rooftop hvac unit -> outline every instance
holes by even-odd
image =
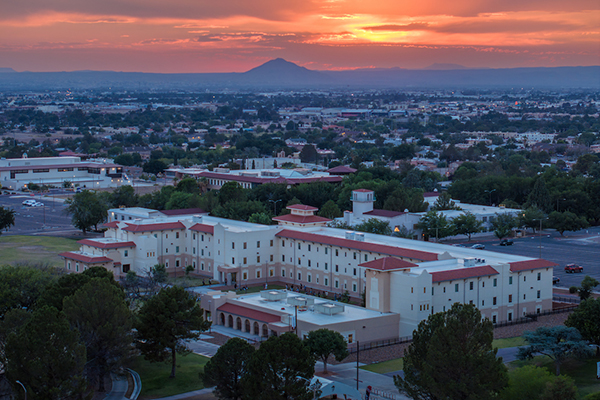
[[[354,238],[355,240],[364,242],[365,238],[365,237],[364,233],[355,232]]]
[[[314,307],[315,311],[327,315],[333,315],[344,312],[345,308],[343,305],[335,303],[323,303],[319,304],[316,304]]]
[[[295,296],[293,297],[288,297],[287,299],[287,303],[293,306],[312,306],[314,303],[314,299],[312,298],[307,297],[303,296]]]
[[[262,298],[268,301],[278,301],[283,300],[287,298],[287,293],[283,291],[277,290],[264,290],[260,292],[261,298]]]

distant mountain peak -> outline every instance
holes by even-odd
[[[269,61],[259,66],[249,70],[244,74],[252,74],[258,71],[261,72],[288,72],[309,71],[309,70],[294,63],[286,60],[282,58],[277,58]]]
[[[0,66],[0,73],[15,73],[16,71],[12,68],[1,68]]]
[[[453,70],[466,69],[468,68],[462,65],[449,63],[435,63],[431,65],[422,69],[427,70]]]

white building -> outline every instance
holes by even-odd
[[[419,241],[337,229],[315,225],[309,217],[307,224],[276,226],[268,226],[206,216],[182,215],[169,217],[110,221],[104,225],[108,228],[103,239],[82,239],[80,251],[60,253],[65,260],[65,268],[72,272],[80,272],[92,265],[103,266],[121,278],[130,270],[144,276],[154,264],[163,263],[171,275],[183,275],[186,266],[193,266],[195,275],[237,285],[279,283],[295,287],[305,287],[317,295],[347,293],[357,300],[365,293],[367,309],[400,315],[398,329],[399,336],[409,336],[417,324],[431,313],[448,309],[454,302],[475,303],[484,315],[494,322],[508,321],[523,315],[551,309],[553,263],[543,260]]]
[[[131,185],[132,183],[127,175],[123,173],[121,165],[115,164],[108,160],[96,161],[81,161],[80,157],[51,157],[31,158],[25,157],[14,159],[0,159],[0,184],[5,188],[13,190],[22,189],[30,183],[41,185],[47,185],[62,186],[64,181],[69,181],[74,185],[91,189],[98,188],[115,187],[121,185]]]

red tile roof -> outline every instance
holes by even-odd
[[[191,230],[206,233],[214,234],[214,227],[215,226],[197,223],[188,229],[190,229]]]
[[[538,269],[558,266],[559,264],[542,259],[535,259],[531,260],[509,263],[511,272],[521,272],[519,271]]]
[[[146,224],[129,224],[128,222],[127,227],[122,229],[123,231],[136,232],[160,231],[164,230],[185,229],[185,225],[179,221],[177,222],[164,223]]]
[[[286,207],[288,209],[302,210],[307,211],[314,211],[318,210],[318,208],[307,205],[298,204],[294,204]]]
[[[364,215],[375,216],[379,216],[384,217],[391,218],[405,214],[404,212],[392,211],[388,210],[374,209],[374,210],[364,213]]]
[[[358,265],[361,267],[365,267],[371,269],[376,269],[382,271],[387,271],[403,269],[408,269],[413,267],[417,267],[417,264],[412,263],[392,257],[385,257],[378,259],[374,260],[364,263]]]
[[[163,214],[169,216],[183,215],[200,214],[206,214],[207,212],[200,208],[187,208],[187,209],[165,210],[159,211]]]
[[[86,256],[78,253],[70,252],[59,253],[59,256],[69,259],[71,259],[85,263],[91,264],[98,263],[113,262],[113,260],[107,257],[101,256]]]
[[[217,308],[217,310],[247,318],[263,322],[271,323],[274,322],[281,322],[281,316],[272,314],[265,312],[252,309],[241,306],[228,303],[226,303],[221,306]]]
[[[113,228],[117,228],[118,226],[119,221],[111,221],[113,222],[104,223],[103,225],[104,227]]]
[[[322,217],[313,215],[309,215],[305,216],[288,214],[283,216],[273,217],[272,220],[277,221],[281,221],[302,224],[310,224],[328,222],[332,220],[324,217]]]
[[[100,242],[93,240],[88,239],[84,239],[77,242],[79,244],[91,246],[96,248],[105,249],[113,249],[127,247],[134,247],[137,245],[133,241],[123,242],[118,242],[106,243]]]
[[[426,261],[433,261],[438,259],[438,254],[386,245],[341,238],[333,237],[285,229],[276,234],[276,236],[293,239],[302,240],[348,248],[400,257]]]
[[[488,265],[483,266],[473,267],[464,267],[459,269],[436,272],[431,272],[432,278],[432,282],[438,282],[456,280],[480,277],[485,276],[496,275],[499,273],[495,269]]]

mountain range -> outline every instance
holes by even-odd
[[[335,71],[311,70],[279,58],[242,73],[193,73],[171,74],[104,71],[44,72],[16,72],[10,68],[0,68],[0,90],[96,89],[113,88],[147,90],[175,90],[236,89],[244,90],[259,89],[385,89],[443,89],[495,89],[525,88],[546,89],[600,89],[600,66],[534,68],[471,69],[455,64],[434,64],[424,69],[381,68]]]

